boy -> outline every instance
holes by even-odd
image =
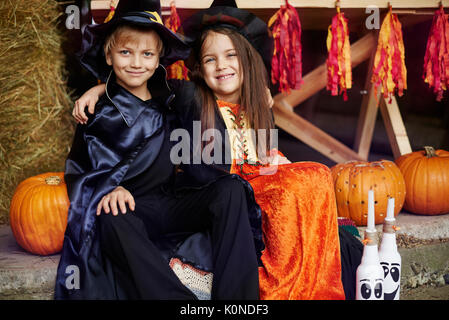
[[[166,105],[170,97],[170,90],[165,80],[166,72],[159,62],[165,65],[188,56],[188,47],[174,34],[164,27],[158,13],[160,6],[159,1],[131,1],[121,0],[112,19],[106,24],[85,28],[81,63],[97,77],[106,81],[106,91],[96,105],[96,111],[85,126],[78,126],[72,147],[66,163],[65,178],[71,203],[61,260],[58,267],[55,295],[56,299],[196,299],[195,295],[182,285],[168,264],[168,258],[177,257],[207,271],[213,271],[212,299],[258,299],[258,261],[261,249],[261,232],[260,209],[255,202],[250,186],[237,176],[210,171],[207,181],[199,182],[190,176],[191,186],[185,184],[180,189],[174,165],[170,160],[170,132],[176,125]],[[198,238],[205,244],[203,233],[210,231],[210,247],[199,247]],[[204,250],[212,250],[212,262],[204,258]]]

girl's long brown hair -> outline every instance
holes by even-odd
[[[269,149],[271,139],[269,130],[275,128],[267,94],[268,82],[268,75],[262,59],[260,55],[254,47],[241,35],[236,31],[226,28],[215,28],[203,32],[195,49],[196,59],[192,74],[192,79],[197,85],[196,99],[201,108],[201,122],[202,132],[210,128],[215,128],[215,115],[220,114],[213,91],[206,84],[201,74],[201,50],[204,42],[209,34],[212,32],[220,33],[228,36],[231,40],[236,50],[240,65],[240,71],[243,76],[243,81],[240,94],[240,107],[245,113],[250,128],[255,130],[256,136],[259,129],[266,129],[266,145]]]

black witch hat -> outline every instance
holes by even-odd
[[[268,72],[271,68],[271,61],[273,50],[273,39],[266,23],[255,15],[245,10],[237,8],[235,0],[214,0],[210,8],[199,11],[184,21],[182,25],[187,42],[192,46],[194,50],[199,51],[198,43],[200,37],[203,32],[209,29],[220,28],[228,28],[236,31],[246,38],[251,44],[260,54],[267,68]]]
[[[105,81],[110,72],[111,68],[106,62],[103,48],[106,37],[119,25],[123,23],[154,29],[161,38],[164,44],[164,54],[160,59],[160,63],[166,66],[176,61],[185,59],[189,56],[190,48],[181,38],[166,27],[164,25],[160,16],[161,8],[159,0],[120,0],[112,19],[105,23],[87,26],[83,34],[81,50],[79,56],[81,64],[96,77],[103,81]]]

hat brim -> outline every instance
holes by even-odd
[[[160,59],[160,64],[167,66],[178,60],[183,60],[187,58],[190,52],[190,46],[183,40],[181,35],[176,34],[162,24],[151,20],[145,17],[138,15],[129,14],[113,19],[106,23],[95,25],[89,25],[85,28],[82,39],[81,51],[78,54],[81,64],[96,77],[101,80],[105,81],[111,69],[110,65],[107,65],[103,47],[106,38],[119,24],[126,24],[153,29],[157,32],[164,44],[164,54]]]

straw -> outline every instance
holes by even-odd
[[[65,159],[72,140],[74,126],[70,114],[73,104],[66,84],[65,57],[62,51],[62,44],[64,37],[64,29],[58,29],[58,20],[65,10],[57,2],[52,0],[8,0],[0,2],[0,146],[0,223],[8,223],[10,201],[17,185],[23,180],[31,176],[50,171],[63,171]]]

